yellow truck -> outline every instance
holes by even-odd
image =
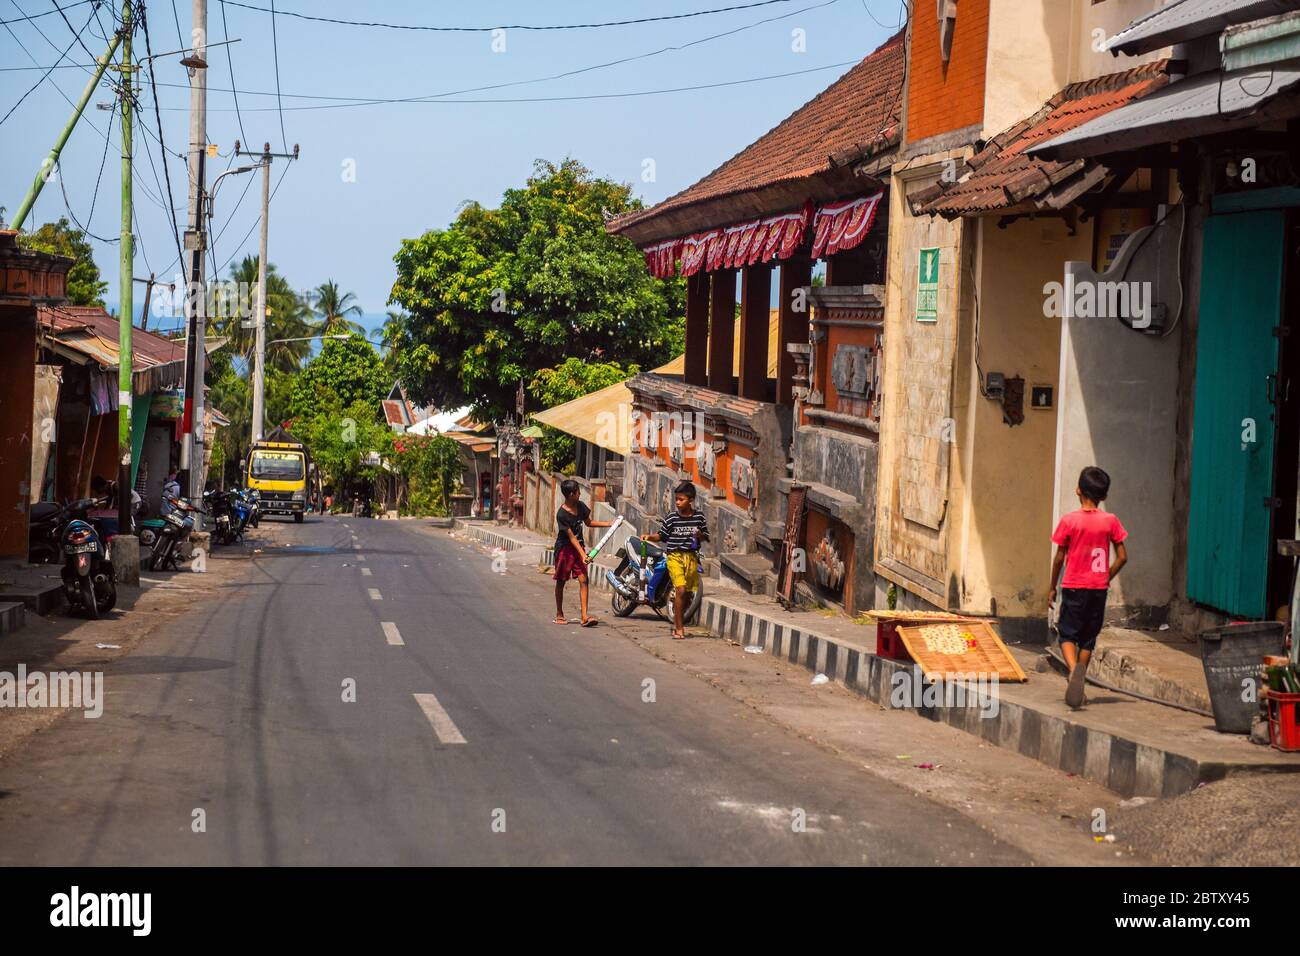
[[[302,523],[308,507],[313,469],[306,446],[297,441],[257,441],[253,445],[248,458],[247,487],[259,493],[260,509],[261,514],[279,514],[292,515],[296,523]]]

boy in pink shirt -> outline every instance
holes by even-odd
[[[1048,604],[1054,606],[1057,596],[1057,582],[1063,567],[1065,572],[1061,585],[1061,606],[1058,622],[1059,643],[1070,674],[1065,697],[1066,703],[1074,709],[1084,703],[1084,683],[1088,664],[1103,623],[1109,584],[1128,560],[1125,542],[1128,534],[1116,516],[1100,510],[1099,505],[1107,496],[1110,484],[1108,473],[1091,465],[1081,472],[1076,490],[1081,508],[1062,517],[1052,537],[1057,547],[1052,565]],[[1111,562],[1111,544],[1115,546],[1115,562]]]

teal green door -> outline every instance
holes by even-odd
[[[1267,503],[1273,492],[1274,426],[1270,384],[1278,369],[1278,341],[1273,330],[1279,325],[1283,285],[1284,211],[1268,210],[1208,217],[1204,232],[1193,422],[1188,557],[1188,596],[1193,600],[1231,614],[1254,618],[1265,617],[1271,513]]]

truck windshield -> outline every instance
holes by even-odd
[[[303,459],[300,455],[289,453],[277,453],[257,452],[252,456],[251,469],[251,477],[255,479],[283,481],[301,480],[304,476]]]

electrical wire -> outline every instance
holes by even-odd
[[[174,237],[179,261],[183,261],[183,252],[181,246],[179,224],[176,219],[176,209],[172,191],[166,150],[162,140],[164,135],[161,120],[154,71],[152,50],[146,12],[143,2],[139,7],[139,19],[145,39],[150,83],[154,107],[155,119],[158,129],[158,141],[162,153],[163,169]]]
[[[120,237],[108,239],[96,235],[80,222],[71,208],[63,181],[63,177],[58,175],[60,186],[66,208],[73,222],[84,233],[102,242],[109,243],[120,242]],[[96,180],[89,212],[86,218],[86,224],[92,224],[94,212],[97,204],[97,197],[106,163],[109,144],[109,137],[105,137],[105,147],[101,159],[101,163]],[[112,128],[110,120],[110,133]]]
[[[220,271],[224,270],[235,257],[242,249],[245,242],[247,242],[253,231],[257,227],[260,222],[260,213],[244,236],[236,246],[236,251],[229,256],[222,265],[214,274],[219,275]],[[286,163],[279,177],[268,198],[268,209],[287,173],[290,164]]]
[[[379,103],[417,102],[520,86],[566,78],[687,49],[744,32],[774,22],[833,5],[840,0],[824,0],[790,12],[756,21],[680,44],[670,45],[646,52],[543,76],[403,98],[346,97],[305,94],[277,94],[270,91],[250,91],[237,89],[233,81],[230,89],[208,88],[212,92],[231,92],[236,100],[236,110],[239,114],[237,99],[239,94],[263,96],[277,95],[282,98],[297,99],[328,100],[341,104],[372,105]],[[158,85],[183,88],[182,84],[163,84]]]
[[[438,99],[384,98],[349,102],[285,108],[285,111],[305,111],[376,105],[411,104],[432,105],[455,104],[500,104],[577,101],[627,98],[714,89],[803,75],[856,65],[860,60],[849,60],[795,71],[699,85],[615,93],[567,95],[563,96],[461,99]],[[275,107],[249,108],[248,112],[275,112]],[[210,108],[208,112],[231,112],[230,108]],[[272,95],[251,91],[240,91],[246,95]],[[167,111],[184,111],[188,108],[162,108]],[[229,92],[228,90],[208,88],[210,92]]]
[[[559,31],[624,26],[686,19],[785,3],[793,0],[760,0],[750,3],[679,14],[648,17],[616,21],[569,24],[535,25],[515,24],[503,24],[492,26],[461,27],[399,24],[368,21],[355,21],[324,17],[288,11],[279,11],[279,15],[317,22],[348,26],[414,31],[458,33],[480,33],[498,30]],[[261,12],[274,12],[274,0],[271,9],[233,0],[226,0],[233,6]]]
[[[282,150],[288,153],[287,140],[285,135],[283,113],[281,98],[281,92],[280,71],[278,61],[278,43],[276,25],[276,14],[274,0],[270,0],[271,4],[271,18],[274,68],[276,85],[277,108],[282,136]]]
[[[58,61],[52,66],[45,70],[41,77],[28,89],[0,120],[0,126],[10,117],[27,98],[33,92],[47,80],[52,72],[67,55],[74,44],[79,41],[80,34],[88,28],[94,17],[93,11],[92,16],[88,18],[80,31],[75,31],[74,39],[61,53]],[[9,21],[5,21],[6,27]],[[72,29],[70,23],[68,28]]]
[[[233,62],[227,22],[225,0],[219,0],[222,18],[223,38],[227,42],[225,47],[236,114],[242,142],[248,142],[242,122],[242,115],[239,109],[238,95],[233,70]]]
[[[81,35],[89,25],[90,20],[94,20],[98,7],[93,8],[91,16],[81,31],[77,31],[69,20],[64,12],[63,8],[59,6],[57,0],[51,0],[68,29],[74,33],[74,38],[91,60],[95,60],[96,56],[85,44],[81,39]]]
[[[7,20],[0,20],[0,25],[6,25],[23,22],[29,22],[44,17],[53,15],[56,11],[53,10],[31,15],[25,15],[20,17]],[[97,3],[101,0],[78,0],[76,2],[65,5],[62,9],[67,10],[90,3]]]

